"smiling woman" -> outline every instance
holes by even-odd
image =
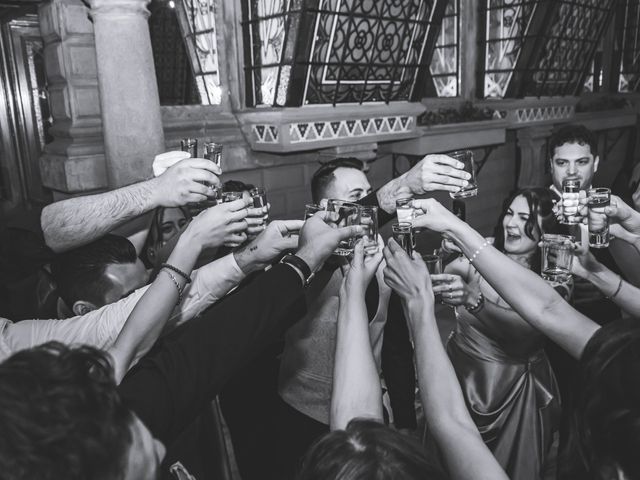
[[[450,337],[447,348],[473,419],[487,444],[510,478],[529,480],[543,478],[547,469],[553,469],[557,452],[558,421],[560,410],[558,387],[548,359],[542,347],[542,337],[515,312],[477,272],[469,260],[459,259],[448,265],[445,274],[432,278],[446,282],[434,287],[434,292],[441,292],[444,302],[456,307],[456,328]],[[525,189],[517,192],[506,201],[496,226],[494,246],[515,261],[539,273],[540,264],[537,244],[542,234],[552,229],[556,220],[552,212],[552,195],[548,189]]]

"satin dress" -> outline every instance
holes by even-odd
[[[542,348],[536,349],[519,358],[507,353],[498,343],[479,328],[479,321],[464,308],[458,307],[456,311],[457,325],[447,344],[448,353],[457,375],[470,413],[485,442],[508,475],[513,480],[534,480],[555,478],[559,421],[560,417],[560,396],[555,377],[546,354]],[[481,289],[487,299],[498,296],[485,281],[479,278]]]

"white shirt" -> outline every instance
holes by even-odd
[[[83,344],[106,350],[112,346],[130,314],[149,286],[148,285],[135,291],[125,298],[84,315],[61,320],[57,319],[45,320],[25,320],[15,323],[0,316],[0,363],[19,350],[31,348],[50,341],[57,341],[68,345]],[[208,264],[192,273],[192,281],[184,291],[182,303],[177,306],[167,324],[175,326],[199,315],[209,306],[224,296],[244,278],[244,274],[237,264],[232,253],[222,258]]]

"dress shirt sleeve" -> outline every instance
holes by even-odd
[[[143,287],[118,302],[108,305],[84,315],[62,320],[55,319],[49,320],[25,320],[15,323],[8,323],[2,331],[3,342],[8,348],[12,354],[20,350],[34,347],[50,341],[57,341],[68,345],[79,344],[84,344],[103,349],[109,348],[114,342],[132,310],[148,287]]]
[[[277,264],[233,295],[229,296],[209,309],[200,317],[192,320],[167,337],[149,354],[130,370],[119,386],[119,392],[122,399],[139,417],[156,437],[168,445],[208,405],[231,377],[256,356],[286,328],[298,315],[292,315],[293,309],[303,306],[303,286],[297,273],[289,265]]]
[[[219,300],[235,287],[244,279],[245,275],[237,264],[234,255],[231,253],[194,271],[191,276],[192,281],[184,291],[182,303],[177,307],[169,321],[169,326],[176,326],[199,315],[208,307]]]

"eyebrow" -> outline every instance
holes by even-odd
[[[591,158],[587,156],[586,157],[582,157],[575,159],[575,161],[584,160],[590,160]],[[570,161],[570,159],[567,159],[560,157],[556,158],[554,158],[554,161],[562,160],[563,161]]]

